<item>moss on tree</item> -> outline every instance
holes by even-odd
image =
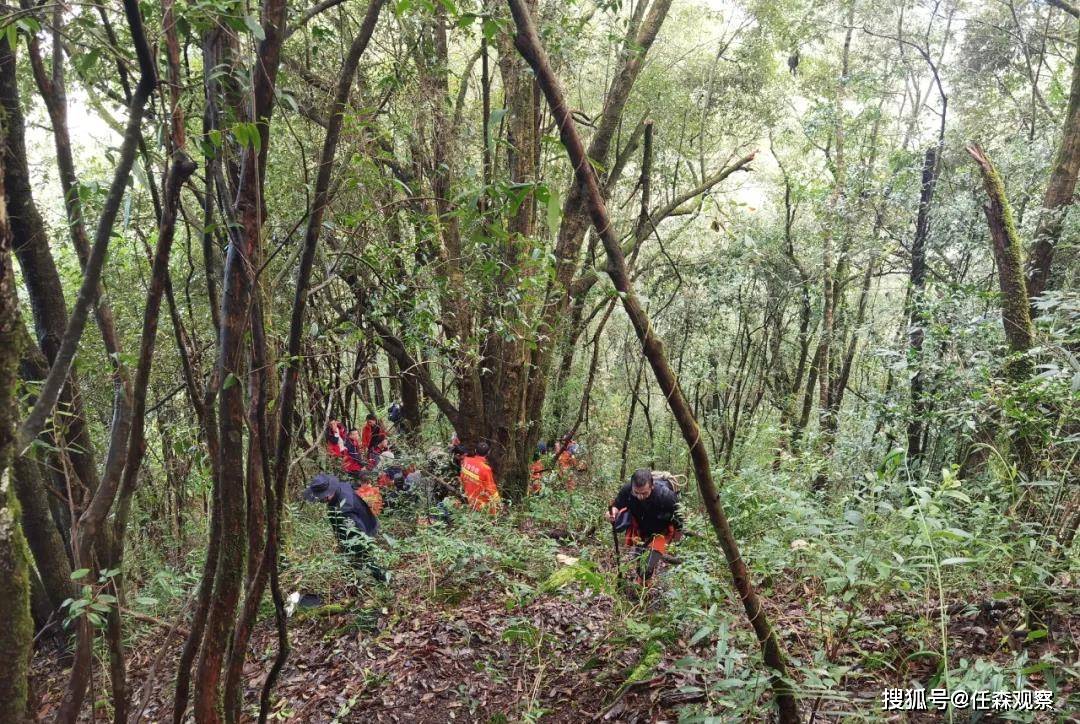
[[[12,239],[8,222],[2,176],[0,172],[0,652],[4,653],[5,661],[0,670],[0,722],[21,722],[26,716],[28,666],[34,631],[30,609],[30,597],[28,549],[20,524],[21,512],[12,481],[11,467],[14,455],[14,438],[17,409],[16,389],[19,357],[18,330],[20,325],[12,264]],[[0,139],[4,138],[5,126],[0,116]]]

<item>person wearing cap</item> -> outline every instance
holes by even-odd
[[[680,539],[683,523],[678,507],[678,496],[668,480],[662,478],[654,479],[652,470],[643,468],[634,472],[629,483],[622,486],[609,508],[606,518],[615,526],[616,531],[625,530],[627,545],[635,545],[638,555],[650,551],[643,570],[639,572],[641,581],[649,582],[659,561],[666,553],[668,544]]]
[[[483,510],[493,515],[498,512],[500,498],[493,471],[487,459],[490,449],[487,441],[482,441],[476,444],[474,455],[468,455],[462,458],[461,465],[460,479],[465,497],[473,510]]]
[[[349,483],[339,480],[336,476],[320,472],[303,492],[303,498],[309,502],[320,502],[326,504],[328,520],[342,548],[349,556],[354,566],[358,568],[365,567],[377,581],[385,583],[389,580],[386,572],[373,561],[372,556],[373,538],[378,531],[378,521],[369,507],[357,494]]]

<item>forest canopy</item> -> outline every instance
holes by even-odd
[[[1080,167],[1080,8],[1069,0],[149,0],[8,0],[0,5],[0,565],[0,721],[583,721],[900,721],[903,709],[957,721],[992,711],[1024,722],[1076,712],[1080,488],[1080,216],[1072,210]]]

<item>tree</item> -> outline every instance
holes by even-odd
[[[1029,352],[1034,344],[1034,329],[1030,315],[1027,290],[1023,273],[1023,254],[1021,242],[1000,175],[987,155],[978,144],[970,143],[965,148],[978,166],[988,200],[983,209],[990,231],[993,252],[998,271],[1001,315],[1005,336],[1011,354],[1005,364],[1006,375],[1014,382],[1022,382],[1030,376],[1034,368]],[[1021,471],[1030,476],[1035,454],[1030,441],[1022,433],[1017,440],[1016,451]]]
[[[1059,143],[1051,174],[1043,196],[1041,213],[1029,254],[1029,269],[1026,280],[1027,293],[1032,297],[1038,297],[1047,289],[1051,279],[1054,252],[1061,234],[1064,215],[1072,204],[1080,167],[1080,42],[1077,42],[1077,55],[1074,58],[1068,105],[1066,110]],[[1032,317],[1036,316],[1033,307],[1031,313]]]
[[[0,646],[8,657],[0,677],[0,718],[6,721],[22,721],[27,713],[27,678],[33,639],[33,626],[30,613],[30,565],[26,554],[28,547],[22,531],[20,505],[12,484],[17,414],[17,391],[21,324],[13,270],[12,235],[8,220],[4,175],[0,173],[0,603],[0,613],[5,623],[0,629]],[[0,139],[6,140],[9,132],[9,119],[6,114],[0,118]],[[6,158],[0,157],[0,165],[7,166]]]

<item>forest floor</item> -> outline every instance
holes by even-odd
[[[742,616],[709,535],[694,536],[678,546],[682,564],[670,567],[644,596],[629,599],[618,586],[609,532],[597,522],[603,495],[557,494],[496,521],[467,514],[454,527],[416,527],[408,515],[385,517],[391,584],[379,587],[341,562],[317,506],[298,506],[292,526],[292,546],[282,568],[285,590],[317,594],[324,605],[294,613],[289,624],[290,655],[275,690],[274,719],[286,721],[339,722],[549,721],[553,722],[766,721],[770,718],[769,692],[753,637]],[[1076,702],[1078,681],[1057,680],[1059,666],[1039,662],[1064,662],[1064,671],[1075,671],[1080,606],[1063,604],[1049,637],[1025,640],[1020,602],[1006,591],[989,588],[938,599],[929,588],[858,597],[831,594],[822,578],[791,566],[761,581],[769,612],[793,661],[805,713],[814,710],[818,721],[943,721],[932,712],[904,719],[880,709],[884,688],[941,685],[940,630],[945,620],[951,667],[987,673],[1002,688],[1015,688],[1008,672],[1024,671],[1030,689],[1043,682],[1064,700]],[[133,712],[142,712],[139,721],[169,721],[176,662],[183,644],[183,632],[170,631],[164,621],[179,620],[179,606],[158,625],[145,620],[133,622],[128,663]],[[54,648],[44,647],[35,656],[33,683],[39,721],[52,719],[67,679]],[[278,647],[271,608],[264,606],[244,673],[250,712]],[[104,702],[102,666],[97,665],[96,698]],[[1062,720],[1057,716],[1021,718],[1028,721]]]

